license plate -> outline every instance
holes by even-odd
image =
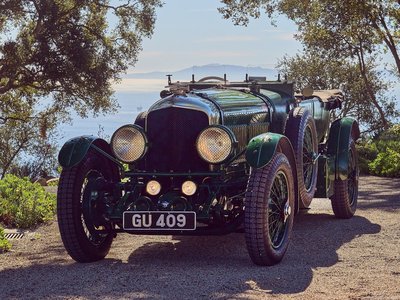
[[[196,212],[176,211],[167,211],[163,212],[159,211],[125,211],[123,214],[123,226],[124,230],[196,230]]]

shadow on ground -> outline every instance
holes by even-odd
[[[358,204],[358,209],[363,209],[376,208],[388,211],[400,209],[400,178],[386,178],[370,176],[364,176],[360,178],[360,184],[359,199],[363,199]]]
[[[209,298],[228,299],[248,290],[256,291],[263,294],[293,294],[305,291],[313,279],[313,269],[332,266],[338,262],[337,249],[360,235],[379,233],[381,227],[360,216],[356,216],[349,220],[338,220],[327,214],[300,214],[295,220],[295,227],[291,244],[289,250],[281,263],[272,267],[259,267],[252,264],[247,253],[243,234],[238,233],[220,237],[174,237],[173,241],[166,242],[148,243],[136,249],[130,249],[125,246],[131,253],[127,262],[111,259],[89,264],[80,264],[65,260],[66,254],[62,247],[51,247],[42,254],[27,254],[32,261],[37,263],[23,269],[8,269],[0,272],[0,290],[3,297],[27,298],[31,297],[38,298],[80,297],[92,299],[108,297],[113,298],[160,298],[164,299],[177,298]],[[39,264],[43,255],[50,255],[53,259],[51,263]]]

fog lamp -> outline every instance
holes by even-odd
[[[148,182],[146,186],[146,192],[150,195],[154,196],[160,193],[161,189],[161,186],[159,182],[155,180],[152,180]]]
[[[197,189],[197,185],[192,181],[186,181],[182,184],[182,188],[181,189],[183,194],[188,195],[186,196],[191,196],[195,193]]]

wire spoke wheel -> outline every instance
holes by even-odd
[[[286,124],[285,134],[289,139],[293,147],[296,159],[296,165],[298,186],[300,197],[300,206],[307,209],[310,205],[315,193],[317,181],[317,173],[318,171],[317,164],[314,160],[318,152],[318,145],[316,127],[314,120],[309,110],[304,107],[297,107],[291,111],[289,118]]]
[[[104,213],[96,186],[96,180],[100,178],[109,181],[119,181],[118,169],[102,156],[93,150],[89,150],[82,162],[76,166],[69,168],[64,168],[61,174],[57,197],[57,216],[60,233],[64,246],[71,257],[78,262],[93,262],[104,258],[109,251],[113,238],[113,233],[110,232],[111,224],[104,219]]]
[[[90,170],[85,176],[82,186],[81,193],[80,201],[80,205],[82,210],[81,215],[81,223],[85,233],[87,237],[90,242],[97,246],[101,244],[106,238],[108,234],[103,232],[111,228],[111,225],[104,222],[95,222],[94,220],[98,220],[101,216],[102,212],[99,204],[94,200],[98,193],[95,186],[95,181],[100,178],[104,179],[104,177],[99,171],[95,170]]]
[[[307,192],[311,192],[310,191],[312,187],[312,182],[314,175],[315,168],[314,167],[313,157],[314,153],[312,136],[311,129],[308,125],[305,131],[304,137],[303,148],[303,163],[304,185]]]
[[[275,188],[276,193],[271,193],[270,197],[268,200],[268,209],[269,229],[269,233],[272,245],[275,248],[279,248],[279,247],[283,241],[285,233],[287,222],[285,215],[285,206],[288,201],[288,185],[287,180],[283,172],[279,172],[276,176],[273,183],[273,189]]]
[[[249,179],[245,201],[245,232],[247,248],[252,261],[256,264],[261,265],[273,265],[281,261],[288,247],[293,224],[294,212],[294,182],[292,170],[287,157],[281,153],[276,153],[268,165],[259,169],[252,169]]]

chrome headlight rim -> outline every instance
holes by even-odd
[[[134,124],[128,124],[120,127],[116,130],[115,131],[112,136],[110,142],[111,150],[114,156],[119,160],[124,163],[129,163],[127,164],[133,163],[140,160],[141,159],[146,155],[148,148],[148,140],[144,130],[141,126]],[[118,132],[125,128],[132,128],[137,131],[139,132],[143,139],[143,142],[144,146],[142,152],[140,156],[134,160],[126,160],[120,157],[114,150],[114,143],[115,137]]]
[[[198,136],[196,140],[196,148],[197,152],[202,159],[208,163],[215,165],[223,164],[224,163],[230,159],[235,153],[238,143],[236,137],[230,128],[227,127],[223,125],[210,125],[201,131]],[[208,130],[212,129],[215,128],[222,130],[226,133],[227,133],[231,142],[231,147],[228,155],[223,159],[219,161],[212,161],[208,160],[204,157],[203,156],[199,150],[199,141],[203,133]]]

